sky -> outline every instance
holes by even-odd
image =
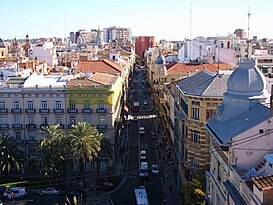
[[[250,9],[250,37],[256,35],[260,38],[273,38],[273,28],[272,24],[273,18],[273,0],[175,0],[0,0],[0,12],[2,16],[0,34],[1,39],[25,38],[26,33],[32,38],[47,37],[69,37],[69,32],[81,29],[88,30],[113,26],[118,26],[127,28],[131,28],[133,36],[147,35],[156,36],[157,40],[163,39],[170,40],[183,40],[186,38],[194,38],[200,36],[225,36],[233,33],[236,29],[240,28],[248,30],[248,13]]]

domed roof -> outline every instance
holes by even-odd
[[[165,59],[160,51],[159,54],[157,58],[155,63],[158,64],[164,64],[165,63]]]
[[[264,91],[266,83],[265,79],[263,75],[260,70],[256,67],[254,59],[245,59],[240,61],[238,66],[236,70],[231,74],[227,83],[228,87],[228,92],[232,94],[238,94],[251,96],[256,95],[261,95]]]
[[[5,48],[5,46],[4,42],[0,37],[0,48]]]

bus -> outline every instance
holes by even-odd
[[[139,110],[139,102],[134,102],[133,104],[132,111],[134,112],[138,112]]]
[[[147,195],[146,188],[145,186],[141,186],[139,187],[134,189],[134,190],[136,205],[149,205],[148,199]]]

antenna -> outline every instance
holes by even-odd
[[[65,38],[65,16],[66,14],[64,12],[64,40]]]
[[[248,19],[248,31],[247,46],[247,58],[249,58],[249,52],[250,54],[249,50],[249,46],[250,38],[249,39],[250,31],[250,14],[251,16],[250,11],[250,5],[248,9],[248,15],[247,13]]]
[[[192,1],[190,4],[190,40],[191,38],[191,31],[192,27],[191,29],[192,24],[191,26],[192,22]]]

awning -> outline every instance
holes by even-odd
[[[227,181],[223,182],[224,185],[228,192],[228,193],[231,197],[235,203],[237,205],[247,205],[240,194],[238,192],[230,182],[228,179]]]

